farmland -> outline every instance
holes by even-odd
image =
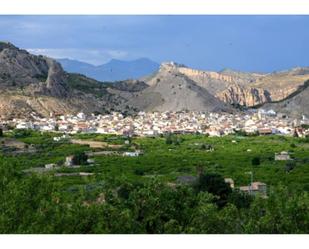
[[[271,233],[294,232],[299,233],[308,232],[308,206],[309,176],[309,144],[307,138],[300,138],[277,136],[239,136],[209,137],[201,135],[176,135],[153,137],[139,137],[129,138],[111,135],[79,134],[56,142],[53,138],[62,134],[56,133],[40,133],[32,131],[15,131],[4,134],[0,159],[1,167],[2,197],[0,227],[2,233],[42,232],[73,233],[233,233]],[[299,212],[293,208],[302,210],[302,224],[277,227],[270,227],[269,219],[263,223],[257,217],[255,225],[245,219],[253,218],[258,207],[266,213],[271,202],[281,202],[275,198],[281,198],[287,202],[296,203],[291,207],[280,207],[288,209],[280,212]],[[216,194],[209,191],[197,191],[196,186],[180,182],[179,178],[193,176],[197,179],[201,171],[205,174],[234,179],[235,188],[225,201],[223,206],[216,206]],[[222,213],[234,211],[235,219],[231,221],[231,227],[223,231],[220,227],[211,229],[203,227],[199,222],[189,219],[193,214],[203,220],[205,214],[201,213],[201,202],[206,202],[211,210],[206,215],[214,215],[212,219],[225,219]],[[253,180],[267,184],[268,197],[264,199],[259,197],[253,198],[239,193],[238,187],[250,184],[249,172],[253,172]],[[65,158],[76,153],[88,153],[93,163],[82,164],[77,167],[64,167]],[[73,219],[69,222],[78,222],[80,215],[84,215],[85,222],[89,222],[99,214],[98,222],[94,221],[89,225],[79,225],[67,227],[56,223],[68,219]],[[293,160],[289,161],[275,161],[274,154],[282,151],[288,152]],[[54,164],[58,166],[53,169],[37,173],[28,170],[34,168],[43,168],[47,164]],[[101,142],[107,145],[100,148],[81,143],[80,140]],[[8,149],[5,141],[26,145]],[[133,152],[142,151],[140,156],[123,156],[123,152]],[[143,209],[146,213],[153,209],[150,216],[137,214],[135,209]],[[13,211],[24,209],[25,214],[17,219]],[[41,219],[55,219],[55,223],[48,226]],[[55,177],[61,173],[78,173],[78,172],[89,173],[84,175],[74,174]],[[89,153],[114,150],[115,154]],[[117,225],[113,223],[113,214],[121,220]],[[176,213],[185,208],[186,212],[178,217]],[[31,148],[30,152],[20,153],[26,148]],[[270,217],[274,218],[281,213],[272,213]],[[71,143],[72,139],[78,139],[79,143]],[[279,212],[280,211],[272,209],[268,212]],[[164,219],[157,212],[163,212]],[[175,213],[170,213],[171,209],[175,209]],[[38,211],[40,217],[34,216]],[[62,214],[62,218],[54,216]],[[239,227],[239,223],[247,223]],[[177,203],[179,198],[183,203]],[[13,224],[7,225],[13,219]],[[141,198],[148,203],[141,202]],[[122,221],[126,225],[120,226]]]

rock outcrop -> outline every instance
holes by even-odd
[[[69,89],[66,83],[66,74],[63,70],[60,64],[53,59],[41,56],[36,56],[29,53],[25,50],[22,50],[9,43],[0,43],[0,88],[13,89],[18,87],[32,91],[41,92],[46,95],[48,94],[55,97],[66,97]]]
[[[309,77],[309,68],[296,68],[289,70],[280,72],[276,72],[268,74],[258,73],[249,73],[239,72],[228,69],[223,70],[220,72],[214,72],[191,69],[175,63],[171,63],[165,67],[173,67],[173,70],[178,72],[186,76],[190,79],[196,82],[196,84],[205,89],[210,93],[226,103],[243,105],[246,106],[253,106],[273,101],[277,101],[285,98],[298,89]]]
[[[309,80],[305,82],[305,84],[300,87],[294,92],[288,96],[284,99],[273,103],[267,103],[262,106],[263,109],[269,110],[271,109],[276,111],[277,112],[286,114],[293,117],[300,118],[304,115],[308,118],[309,118]]]
[[[29,117],[34,113],[43,116],[48,116],[52,113],[59,113],[68,114],[83,111],[87,113],[96,112],[104,112],[112,110],[122,110],[122,103],[127,100],[106,90],[108,87],[101,83],[81,75],[68,74],[64,71],[59,63],[49,57],[32,55],[25,50],[20,49],[9,43],[0,42],[0,118]]]
[[[41,82],[46,81],[48,75],[49,67],[46,60],[43,56],[35,56],[28,53],[27,51],[19,49],[10,43],[6,43],[0,42],[0,87],[22,87],[30,85],[32,83],[37,83]]]
[[[128,104],[136,107],[136,108],[148,111],[180,111],[184,110],[199,111],[231,111],[232,109],[229,105],[224,103],[211,94],[204,88],[200,86],[194,81],[190,79],[185,75],[179,72],[178,65],[171,63],[163,63],[157,73],[146,82],[150,86],[134,95],[128,102]]]
[[[227,88],[227,89],[222,91],[217,94],[217,97],[225,102],[230,103],[234,105],[250,106],[254,106],[258,104],[269,102],[271,101],[271,97],[269,92],[266,90],[258,88],[246,87],[241,86],[237,84],[232,84],[232,85]]]
[[[223,111],[232,112],[236,109],[232,106],[245,106],[250,107],[267,103],[277,102],[279,103],[269,105],[280,110],[286,107],[289,111],[293,110],[305,112],[308,100],[307,89],[303,87],[304,82],[309,79],[309,68],[295,68],[291,70],[267,74],[257,73],[245,73],[226,69],[219,72],[215,72],[196,70],[174,62],[162,63],[159,70],[154,74],[139,80],[129,80],[113,83],[102,83],[79,74],[73,74],[65,72],[59,63],[49,57],[32,55],[25,50],[20,49],[9,43],[0,42],[0,118],[30,116],[32,112],[47,117],[52,112],[60,113],[93,112],[102,112],[119,111],[129,113],[140,111],[180,111],[184,110],[195,111]]]

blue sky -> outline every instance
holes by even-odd
[[[0,40],[10,41],[19,47],[27,49],[31,52],[50,56],[56,58],[71,58],[94,64],[101,64],[113,59],[131,60],[142,57],[146,57],[158,62],[167,61],[175,61],[194,68],[210,70],[220,70],[224,68],[246,71],[262,71],[267,72],[286,69],[298,66],[309,66],[309,16],[0,16]]]

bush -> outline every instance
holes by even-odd
[[[170,145],[173,144],[179,146],[183,141],[184,140],[180,137],[175,136],[177,135],[168,134],[166,137],[166,144]]]
[[[225,206],[228,200],[228,196],[232,193],[232,190],[229,184],[225,182],[223,177],[221,175],[214,173],[211,173],[207,174],[201,174],[196,185],[196,190],[199,192],[208,192],[220,198],[215,201],[218,206],[221,207]]]
[[[136,175],[143,176],[145,173],[144,169],[140,168],[138,168],[134,170],[134,174]]]
[[[296,164],[294,161],[288,161],[286,164],[285,169],[287,173],[291,171],[295,168]]]
[[[228,201],[233,204],[238,208],[249,208],[251,203],[253,199],[253,197],[249,195],[236,190],[234,190],[229,196]]]
[[[73,159],[73,164],[76,165],[82,165],[87,163],[88,156],[83,152],[78,152],[74,154]]]
[[[201,147],[202,150],[208,150],[206,151],[211,150],[213,149],[212,145],[208,144],[202,144]]]
[[[168,144],[169,145],[173,143],[172,137],[173,136],[169,134],[166,138],[166,144]]]
[[[23,129],[14,129],[13,134],[14,138],[22,138],[29,137],[31,134],[31,130]]]
[[[260,158],[258,157],[254,157],[251,162],[253,166],[256,166],[260,165]]]

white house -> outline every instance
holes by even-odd
[[[16,125],[16,129],[33,129],[34,127],[34,125],[30,122],[21,122]]]
[[[83,113],[81,112],[76,115],[79,119],[84,120],[86,119],[86,115]]]
[[[50,164],[46,164],[45,167],[47,169],[52,169],[57,166],[56,164],[52,163]]]
[[[123,154],[121,155],[131,157],[136,157],[140,155],[141,155],[141,151],[137,150],[138,151],[130,152],[123,152]]]
[[[289,153],[285,151],[283,151],[279,153],[275,153],[275,160],[278,161],[291,160]]]
[[[262,196],[260,197],[267,197],[267,185],[265,183],[259,182],[251,182],[253,183],[248,186],[243,186],[239,187],[239,190],[250,195],[256,195],[258,194]]]

